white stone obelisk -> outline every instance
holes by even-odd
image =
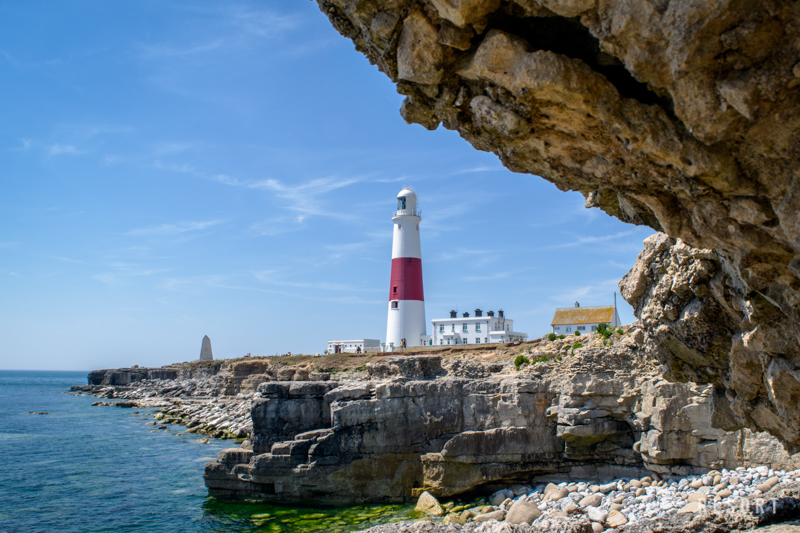
[[[394,224],[389,308],[388,312],[386,344],[396,350],[402,347],[403,339],[408,347],[421,345],[421,336],[426,334],[426,327],[423,286],[419,224],[421,220],[420,214],[417,209],[417,196],[411,189],[405,188],[397,195],[397,209],[392,218]]]
[[[213,360],[212,349],[210,339],[207,335],[202,339],[201,351],[199,360],[204,361],[209,360]]]

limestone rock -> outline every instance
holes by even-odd
[[[513,503],[506,516],[505,521],[512,524],[519,524],[526,523],[530,525],[537,518],[542,514],[534,503],[520,499]]]
[[[420,495],[415,508],[416,511],[424,513],[429,516],[442,516],[446,513],[438,500],[428,492],[426,491]]]
[[[397,58],[398,78],[427,85],[439,83],[442,77],[441,65],[443,57],[441,47],[438,42],[438,32],[422,13],[415,11],[404,20],[397,51]]]
[[[696,513],[700,511],[705,508],[704,504],[698,501],[688,503],[678,511],[679,514]]]
[[[616,510],[611,510],[608,515],[606,519],[606,526],[613,528],[617,528],[625,525],[628,521],[627,517],[622,513]]]

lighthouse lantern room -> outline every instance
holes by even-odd
[[[406,346],[421,346],[421,336],[426,335],[426,327],[423,288],[419,225],[421,217],[417,207],[417,197],[414,191],[405,187],[397,196],[397,209],[392,218],[394,224],[389,308],[388,312],[386,346],[390,349],[397,349]]]

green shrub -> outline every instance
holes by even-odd
[[[557,335],[555,333],[551,333],[547,335],[548,340],[553,341],[557,338]]]
[[[518,370],[522,365],[531,363],[530,362],[530,360],[526,357],[524,355],[520,354],[515,358],[514,363],[514,364],[517,369]]]
[[[597,325],[596,331],[604,337],[604,339],[608,339],[614,332],[613,328],[609,328],[607,324],[603,323],[601,323]]]
[[[540,362],[545,362],[549,361],[549,358],[546,356],[541,356],[539,359]]]
[[[580,334],[580,331],[575,331],[575,336],[580,336],[581,332]]]
[[[559,339],[563,339],[566,338],[566,335],[562,334],[558,336]]]
[[[620,328],[617,330],[617,334],[622,335],[624,332],[622,328]]]
[[[574,350],[583,347],[583,344],[579,342],[577,342],[573,345],[572,349]]]

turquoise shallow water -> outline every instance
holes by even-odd
[[[202,477],[204,464],[214,458],[219,450],[232,445],[231,441],[215,441],[203,445],[195,435],[175,436],[185,427],[179,426],[153,432],[151,410],[141,410],[91,406],[97,399],[90,396],[74,396],[64,392],[72,385],[86,384],[86,372],[36,372],[0,371],[0,533],[42,531],[79,532],[126,531],[168,532],[308,532],[319,531],[344,532],[363,529],[375,524],[408,517],[412,510],[407,506],[328,507],[319,505],[305,507],[219,501],[207,496]],[[29,411],[47,411],[49,415],[33,415]]]

